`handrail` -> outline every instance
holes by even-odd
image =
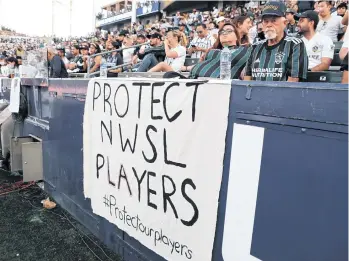
[[[124,64],[116,66],[109,68],[107,69],[109,70],[107,71],[112,70],[124,67],[125,66],[133,64],[131,63],[124,63]],[[94,72],[88,75],[87,78],[89,78],[91,76],[98,74],[100,74],[100,71],[95,71],[97,72]]]
[[[97,57],[95,56],[103,55],[115,52],[122,51],[128,49],[139,47],[144,45],[148,45],[150,43],[149,41],[147,42],[142,44],[134,45],[129,47],[125,47],[114,50],[104,52],[95,54],[89,56],[87,60],[87,74],[89,79],[89,75],[92,75],[96,73],[97,72],[90,74],[90,58]]]

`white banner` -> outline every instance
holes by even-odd
[[[20,85],[21,81],[20,78],[13,78],[11,84],[10,97],[10,101],[9,108],[10,112],[14,113],[18,113],[19,112],[20,100]]]
[[[147,247],[168,260],[188,260],[211,261],[216,225],[218,202],[223,166],[230,94],[230,83],[203,83],[185,80],[137,79],[116,79],[112,80],[94,79],[89,82],[84,115],[84,189],[85,197],[90,198],[94,213],[105,218]]]

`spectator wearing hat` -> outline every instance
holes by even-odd
[[[285,31],[287,22],[285,16],[286,6],[281,2],[271,1],[266,4],[263,9],[262,16],[263,29],[266,39],[252,45],[252,49],[246,67],[245,80],[272,81],[284,81],[297,82],[301,79],[306,79],[308,66],[308,59],[305,46],[302,40],[286,35]]]
[[[225,23],[225,17],[221,16],[222,17],[218,17],[216,20],[216,23],[218,27],[218,30],[222,29]]]
[[[338,16],[332,16],[331,13],[331,3],[327,1],[320,1],[322,0],[318,1],[319,13],[320,20],[318,25],[316,31],[322,34],[322,35],[326,35],[330,37],[334,43],[338,41],[338,34],[343,33],[344,31],[344,25],[342,25],[341,20],[342,22],[342,17]]]
[[[121,30],[116,41],[118,42],[120,47],[123,47],[123,43],[124,39],[128,34],[129,36],[129,32],[126,30]]]
[[[137,72],[146,72],[148,71],[160,62],[159,59],[163,60],[162,56],[165,56],[165,50],[162,44],[162,37],[159,33],[155,32],[148,37],[150,40],[150,47],[145,49],[144,52],[144,56],[137,69]]]
[[[288,8],[286,11],[286,19],[288,23],[287,22],[286,33],[289,35],[295,36],[298,32],[298,30],[296,22],[294,15],[296,14],[295,10]]]
[[[309,10],[299,15],[296,16],[299,20],[298,24],[299,32],[303,35],[302,39],[305,44],[309,61],[308,65],[308,69],[314,72],[319,71],[323,71],[328,70],[331,64],[333,58],[334,52],[334,45],[330,37],[323,35],[320,33],[316,32],[316,28],[318,25],[319,19],[318,15],[315,11]]]

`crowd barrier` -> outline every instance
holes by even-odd
[[[348,255],[348,89],[346,85],[326,83],[287,83],[205,80],[172,80],[141,78],[96,79],[89,81],[85,79],[51,79],[48,85],[41,85],[31,79],[22,80],[22,88],[28,97],[29,117],[23,123],[20,135],[34,137],[42,142],[43,172],[46,190],[58,203],[126,261],[149,260],[280,261],[346,261]],[[33,124],[33,119],[41,120],[42,124]]]

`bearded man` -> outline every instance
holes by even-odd
[[[282,2],[278,2],[270,1],[264,7],[262,13],[262,22],[265,40],[257,42],[252,45],[252,50],[246,66],[246,72],[243,80],[270,81],[282,81],[297,82],[301,80],[305,80],[307,76],[308,64],[308,58],[304,42],[300,39],[291,36],[287,36],[285,30],[287,25],[287,21],[285,17],[286,7]]]

